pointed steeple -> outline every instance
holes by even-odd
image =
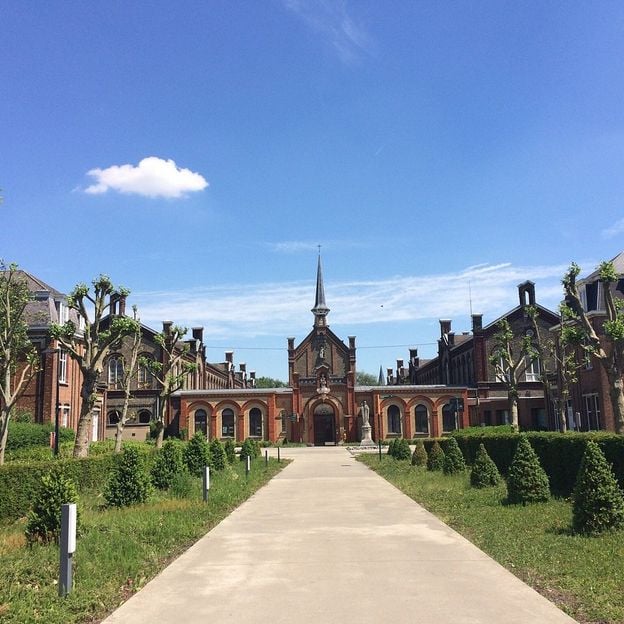
[[[380,367],[378,381],[378,385],[381,386],[386,385],[385,378],[383,373],[383,369],[381,364]]]
[[[316,291],[315,304],[311,311],[312,311],[315,317],[314,326],[326,326],[326,317],[330,310],[326,305],[321,261],[320,250],[319,250],[317,273]]]

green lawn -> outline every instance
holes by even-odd
[[[580,622],[602,624],[624,622],[624,531],[609,533],[597,538],[589,538],[571,534],[571,504],[569,500],[557,499],[525,507],[501,504],[506,495],[505,485],[484,490],[470,488],[468,474],[449,476],[412,467],[408,461],[398,461],[384,455],[380,463],[378,456],[360,456],[359,459],[476,545]]]
[[[272,459],[266,468],[264,460],[253,461],[250,477],[245,477],[244,463],[238,461],[224,472],[211,474],[210,500],[207,504],[202,502],[200,479],[195,480],[192,497],[178,500],[166,494],[155,495],[148,504],[120,509],[102,509],[102,497],[95,494],[81,498],[82,532],[78,539],[75,560],[75,590],[64,599],[58,598],[58,548],[54,546],[26,546],[23,538],[24,520],[0,528],[0,622],[20,624],[43,621],[47,624],[78,622],[97,622],[141,587],[161,569],[219,522],[285,466]]]

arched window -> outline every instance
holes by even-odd
[[[119,423],[121,418],[121,414],[117,410],[113,410],[107,413],[108,426],[109,425],[115,425]]]
[[[255,437],[262,437],[262,413],[260,409],[255,407],[250,410],[249,415],[249,435]]]
[[[444,432],[452,431],[456,429],[455,413],[450,403],[446,403],[443,407],[442,413],[443,427]]]
[[[388,433],[401,435],[401,425],[400,410],[398,406],[394,405],[390,405],[387,412],[388,422]]]
[[[420,433],[429,434],[428,413],[426,406],[422,404],[418,404],[415,409],[415,432]]]
[[[201,432],[205,436],[207,436],[207,412],[203,409],[196,410],[194,415],[195,433]]]
[[[123,358],[120,356],[111,356],[108,363],[108,384],[110,389],[122,389],[123,383]]]
[[[222,437],[234,437],[235,433],[234,428],[234,414],[233,410],[229,408],[225,408],[222,412]]]
[[[139,424],[149,424],[151,420],[151,412],[148,410],[141,410],[138,414],[138,420]]]
[[[138,368],[137,377],[137,385],[139,389],[151,389],[153,382],[153,376],[150,371],[149,367],[144,364],[139,364]],[[146,356],[142,356],[144,360],[151,359]]]

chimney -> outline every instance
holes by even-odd
[[[119,310],[118,314],[121,316],[125,316],[126,310],[126,303],[127,295],[124,294],[119,296]]]
[[[455,332],[448,332],[448,340],[449,346],[454,346],[455,342]]]
[[[163,321],[163,333],[166,335],[170,335],[173,322],[171,321]]]
[[[239,364],[239,368],[242,373],[246,373],[246,363],[242,362],[240,363]]]
[[[227,363],[232,364],[233,364],[233,351],[226,351],[225,354],[225,359]]]
[[[519,298],[520,306],[523,307],[527,305],[535,306],[535,286],[534,282],[528,280],[518,285]]]
[[[391,368],[387,368],[387,385],[392,385],[394,384],[394,380],[393,369]]]
[[[349,349],[353,350],[354,349],[356,348],[355,345],[356,336],[348,336],[349,345]]]
[[[404,360],[402,359],[397,359],[396,362],[396,366],[398,372],[404,365]]]
[[[452,321],[449,319],[439,319],[441,336],[443,336],[451,331],[451,325]]]
[[[418,352],[417,348],[410,348],[409,350],[410,358],[411,360],[418,357]]]
[[[482,330],[482,319],[483,315],[481,314],[472,314],[472,328],[473,334]]]
[[[293,337],[288,337],[288,349],[290,350],[294,349],[294,344],[295,338]]]
[[[110,295],[109,302],[109,311],[111,316],[113,315],[117,315],[118,311],[119,295],[118,293],[113,293]]]
[[[203,343],[203,329],[205,329],[201,326],[198,327],[193,327],[192,329],[192,333],[193,339],[198,340]]]
[[[256,372],[254,371],[250,371],[249,374],[249,383],[252,388],[255,388],[256,386]]]

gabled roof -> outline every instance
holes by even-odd
[[[614,265],[615,270],[619,276],[624,275],[624,251],[621,252],[609,261]],[[583,283],[595,281],[599,275],[599,270],[597,269],[591,273],[587,276],[581,279],[578,283]]]

